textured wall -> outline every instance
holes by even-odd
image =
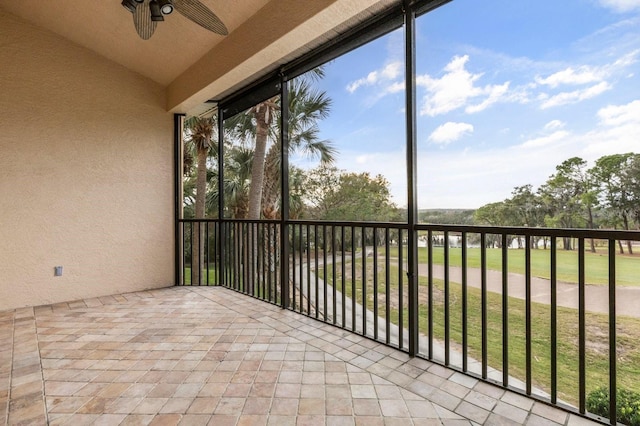
[[[65,39],[31,26],[0,10],[0,310],[23,306],[38,305],[172,285],[173,243],[172,115],[166,112],[164,88]],[[55,265],[63,265],[63,277],[54,277]]]

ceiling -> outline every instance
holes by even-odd
[[[121,0],[0,0],[0,8],[32,24],[60,35],[158,83],[167,88],[167,110],[175,112],[189,112],[207,100],[228,92],[283,62],[309,50],[335,35],[337,30],[344,30],[397,1],[391,0],[200,0],[224,22],[229,32],[227,37],[210,32],[175,12],[159,23],[150,40],[141,40],[134,27],[132,14],[120,5]]]

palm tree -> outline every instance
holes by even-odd
[[[190,147],[195,153],[197,167],[196,172],[196,177],[194,211],[194,218],[199,219],[205,218],[206,208],[207,174],[207,161],[210,149],[214,143],[215,139],[213,134],[217,120],[215,116],[203,118],[199,117],[192,117],[186,120],[184,124],[185,130],[185,145]],[[203,271],[204,249],[204,237],[205,231],[204,227],[194,222],[192,226],[197,226],[197,232],[193,233],[191,265],[192,267],[192,284],[199,283]]]
[[[279,208],[280,156],[280,99],[277,95],[230,119],[234,134],[243,140],[253,141],[253,158],[251,166],[251,184],[249,190],[247,219],[258,219],[262,216],[274,219]],[[318,158],[323,165],[333,162],[335,151],[330,142],[319,138],[318,121],[328,116],[331,103],[325,92],[314,90],[310,79],[302,77],[289,82],[289,152],[301,152],[309,156]],[[315,77],[322,76],[322,70],[310,74]]]
[[[281,143],[280,139],[281,107],[280,96],[275,96],[254,106],[248,110],[229,119],[227,124],[231,134],[243,141],[253,142],[253,156],[251,162],[251,178],[248,195],[246,218],[256,220],[262,217],[273,219],[279,215],[280,198]],[[298,150],[310,155],[319,157],[322,162],[329,162],[333,160],[334,149],[328,141],[319,139],[319,129],[316,123],[329,114],[330,100],[325,93],[313,90],[307,78],[299,78],[289,83],[289,148],[292,152]],[[249,262],[257,262],[257,257],[251,255],[258,252],[258,243],[255,239],[252,246],[243,246],[244,259]],[[274,257],[273,249],[278,246],[279,235],[274,235],[275,241],[263,241],[265,253]],[[252,292],[253,279],[247,279],[248,286],[245,291]],[[252,232],[257,235],[259,226],[253,225]],[[254,264],[252,270],[257,271],[257,264]],[[315,75],[322,74],[318,70]]]

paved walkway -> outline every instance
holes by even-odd
[[[177,287],[0,312],[0,415],[8,425],[378,425],[587,425],[595,423],[445,368],[337,328],[220,287]]]
[[[640,318],[640,288],[617,286],[616,291],[616,311],[618,315]],[[585,300],[586,311],[609,314],[609,300],[608,287],[603,285],[586,285]],[[578,285],[564,282],[557,282],[557,302],[558,306],[578,309]],[[532,302],[551,304],[551,295],[550,280],[536,277],[532,277],[531,283],[532,287]],[[508,295],[520,299],[525,299],[525,276],[520,274],[508,273]],[[487,270],[487,287],[488,291],[502,294],[502,275],[501,271]],[[481,270],[477,268],[467,268],[468,285],[477,288],[481,287]],[[462,267],[449,267],[450,281],[458,283],[462,283]],[[435,278],[444,279],[444,265],[433,265],[433,274]],[[428,276],[427,264],[419,264],[419,275]]]

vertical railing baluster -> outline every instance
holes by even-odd
[[[335,225],[331,225],[331,242],[332,264],[332,286],[333,290],[332,294],[333,310],[333,324],[336,325],[337,323],[337,294],[336,259],[336,233],[335,235],[336,229]]]
[[[578,282],[579,288],[578,299],[578,317],[579,339],[579,410],[582,415],[586,412],[586,328],[585,305],[585,294],[586,290],[585,283],[585,250],[584,237],[578,238]]]
[[[201,223],[201,221],[194,222],[194,225],[197,225],[198,245],[195,250],[198,250],[198,261],[199,263],[195,266],[199,269],[197,274],[198,280],[197,284],[193,282],[192,286],[193,285],[201,286],[202,274],[202,269],[201,265],[203,260],[202,258],[202,254],[200,250],[201,245],[202,246],[203,242],[201,236],[202,235],[201,228]]]
[[[362,331],[363,335],[367,335],[367,282],[366,259],[367,255],[366,248],[366,228],[363,226],[361,229],[361,238],[362,260],[362,320]]]
[[[213,223],[214,240],[213,249],[213,258],[214,278],[215,282],[214,285],[220,285],[220,277],[219,273],[220,269],[220,261],[219,257],[221,252],[219,243],[221,236],[220,225],[221,224],[217,221]]]
[[[299,273],[300,278],[299,282],[300,284],[299,295],[300,301],[299,305],[300,309],[300,313],[304,311],[304,288],[305,290],[304,261],[305,253],[308,253],[308,248],[305,243],[304,237],[304,233],[305,229],[303,225],[300,225],[299,232],[299,248],[300,252]]]
[[[182,260],[182,285],[185,285],[186,269],[187,262],[186,261],[186,234],[185,229],[186,223],[182,221],[181,225],[182,247],[183,247]]]
[[[509,270],[508,263],[508,235],[504,232],[502,235],[502,257],[502,323],[502,354],[503,386],[507,387],[509,384],[509,315],[508,282],[508,274]]]
[[[467,318],[468,314],[468,293],[467,285],[468,287],[467,266],[467,234],[464,230],[461,237],[462,238],[461,257],[461,269],[462,301],[462,366],[463,372],[467,372],[468,368],[468,322]]]
[[[320,314],[319,295],[319,275],[320,271],[319,264],[319,255],[318,232],[318,226],[316,223],[313,228],[314,230],[314,267],[315,297],[314,301],[315,311],[315,318],[318,319]]]
[[[252,247],[256,247],[261,255],[258,259],[262,258],[263,267],[266,267],[267,259],[267,254],[263,244],[260,244],[259,240],[266,237],[268,230],[268,224],[262,223],[258,223],[253,226],[253,238]],[[265,280],[264,275],[260,273],[259,265],[252,260],[252,264],[254,271],[251,276],[254,282],[252,287],[254,295],[260,299],[265,300],[263,289]],[[251,255],[255,257],[255,254]]]
[[[296,244],[296,230],[298,227],[298,225],[292,224],[290,228],[291,230],[291,235],[290,237],[292,242],[290,255],[291,257],[291,272],[292,270],[291,280],[292,284],[291,289],[291,309],[296,312],[296,304],[297,303],[296,296],[296,287],[297,283],[296,274],[296,256],[298,252]]]
[[[310,251],[311,247],[311,236],[310,231],[311,229],[310,224],[307,224],[306,230],[307,234],[306,241],[306,250],[307,254],[306,258],[307,264],[307,271],[306,275],[307,287],[307,315],[311,316],[311,255]]]
[[[239,266],[237,274],[238,276],[238,283],[240,291],[246,294],[246,271],[247,265],[245,257],[246,248],[245,247],[246,243],[246,239],[245,228],[244,223],[239,223],[238,226],[239,230],[238,239],[238,248]]]
[[[488,374],[487,357],[488,344],[487,339],[487,276],[486,253],[486,235],[483,231],[481,234],[481,254],[480,258],[481,266],[481,350],[482,378],[486,379]]]
[[[273,281],[270,286],[270,296],[274,303],[279,303],[283,296],[283,292],[285,288],[288,288],[288,282],[285,282],[281,268],[281,262],[285,262],[288,261],[288,257],[285,258],[283,251],[284,245],[288,243],[281,238],[283,225],[279,223],[274,223],[273,228],[274,248],[272,258],[274,271],[273,276]],[[281,283],[281,288],[280,297],[279,299],[277,289],[278,283]],[[288,252],[288,246],[287,248],[287,254]]]
[[[227,227],[227,223],[223,222],[219,222],[218,225],[220,229],[220,233],[219,235],[222,240],[220,243],[220,252],[219,265],[220,271],[218,274],[221,282],[218,284],[225,286],[229,286],[230,281],[229,278],[229,272],[231,269],[231,267],[227,267],[227,263],[231,257],[232,253],[229,251],[230,249],[229,243],[232,238],[232,234]]]
[[[229,281],[231,288],[236,289],[237,291],[238,269],[238,265],[241,260],[238,254],[238,250],[237,246],[238,244],[237,223],[229,223],[228,226],[233,236],[229,241],[230,251],[229,249],[230,257],[231,261],[230,262],[231,269],[230,274]]]
[[[346,271],[346,262],[345,239],[346,234],[345,231],[345,227],[343,224],[341,227],[341,282],[342,304],[341,308],[342,322],[342,328],[346,327]]]
[[[404,304],[403,295],[404,278],[403,241],[403,231],[400,227],[399,232],[399,250],[398,255],[399,273],[398,279],[399,313],[399,341],[398,345],[401,350],[404,346],[404,309],[403,302]]]
[[[249,255],[251,259],[250,266],[251,264],[251,271],[249,274],[251,281],[251,296],[255,297],[259,296],[260,290],[260,282],[259,280],[261,260],[264,253],[263,252],[262,244],[258,244],[258,233],[262,225],[259,223],[253,223],[249,232],[250,236]]]
[[[609,413],[617,413],[617,357],[616,304],[616,261],[615,240],[611,239],[608,242],[608,256],[609,270],[608,279],[609,301],[609,393],[610,397],[609,404]],[[610,424],[615,425],[617,421],[615,414],[610,414]]]
[[[261,239],[261,245],[263,248],[264,256],[266,259],[266,266],[263,266],[264,271],[261,282],[262,299],[274,302],[271,290],[274,277],[273,275],[276,271],[274,261],[275,251],[278,245],[275,242],[275,231],[274,224],[268,223],[263,225],[266,230],[266,238],[267,244],[264,243],[265,240]]]
[[[269,267],[269,255],[267,251],[267,247],[263,244],[264,238],[269,238],[269,232],[270,224],[266,223],[259,223],[255,233],[254,234],[254,246],[259,248],[262,253],[262,257],[263,269],[266,271]],[[256,264],[256,271],[253,275],[254,279],[256,280],[255,289],[256,296],[263,300],[267,300],[265,293],[265,284],[268,278],[265,276],[265,272],[261,274],[259,269]]]
[[[328,291],[327,284],[328,280],[327,269],[327,238],[326,225],[322,225],[322,235],[323,257],[323,299],[323,306],[324,310],[323,312],[324,320],[327,321],[328,309]]]
[[[276,263],[277,251],[280,246],[276,240],[276,235],[278,235],[278,230],[275,223],[272,223],[268,225],[270,235],[268,240],[272,244],[267,244],[265,248],[267,255],[269,266],[267,269],[268,279],[266,285],[266,289],[267,299],[275,303],[276,299],[273,292],[278,277],[277,273],[278,269]]]
[[[247,257],[248,253],[251,249],[249,237],[249,231],[248,224],[242,222],[241,227],[242,231],[240,235],[240,247],[242,251],[242,257],[243,261],[242,265],[241,284],[242,291],[246,294],[250,294],[249,290],[250,286],[249,277],[250,266],[250,262]]]
[[[378,273],[377,269],[378,263],[377,259],[378,249],[377,245],[378,245],[377,235],[378,229],[373,227],[373,278],[373,295],[373,316],[374,338],[376,340],[378,340]]]
[[[267,274],[267,268],[270,264],[269,259],[269,252],[271,244],[265,244],[265,240],[270,242],[271,234],[271,223],[262,223],[260,226],[258,236],[258,242],[262,251],[261,261],[260,263],[262,276],[258,277],[258,291],[260,299],[265,300],[270,300],[267,294],[267,283],[271,278],[271,274]]]
[[[224,281],[224,285],[229,288],[233,288],[233,272],[235,257],[235,253],[233,243],[235,239],[235,233],[232,224],[228,222],[223,222],[222,224],[225,228],[225,236],[228,238],[222,243],[226,245],[224,253],[225,253],[224,259],[223,257],[224,262],[228,262],[228,267],[226,267],[226,263],[223,267],[225,276]]]
[[[190,266],[191,264],[190,277],[190,285],[193,286],[195,285],[194,280],[194,266],[197,267],[197,265],[195,265],[194,258],[194,226],[195,222],[190,222],[190,239],[191,255],[191,259]]]
[[[250,280],[252,263],[250,257],[250,253],[252,249],[251,242],[251,231],[253,228],[253,224],[249,224],[243,223],[243,261],[244,265],[243,272],[243,289],[246,294],[251,295],[251,284]]]
[[[427,262],[428,276],[428,330],[428,359],[432,360],[433,358],[434,341],[433,330],[433,281],[433,234],[432,230],[428,230],[428,258]]]
[[[557,385],[557,237],[551,237],[550,246],[550,283],[551,291],[550,322],[551,346],[550,350],[551,368],[551,400],[552,404],[557,404],[557,396],[558,392]]]
[[[449,264],[449,231],[444,230],[444,235],[444,278],[444,362],[445,366],[449,366],[450,362],[450,311],[449,307],[450,299],[450,287]]]
[[[241,261],[240,267],[238,271],[239,280],[239,284],[240,288],[243,293],[247,294],[247,288],[248,284],[247,279],[247,272],[248,266],[246,257],[246,253],[248,249],[246,246],[248,242],[247,238],[246,227],[244,223],[239,223],[239,239],[238,243],[239,257]]]
[[[266,228],[265,224],[260,223],[256,223],[250,228],[252,229],[251,234],[252,241],[250,247],[256,248],[257,252],[256,254],[252,249],[249,253],[251,260],[252,271],[250,275],[252,282],[251,288],[253,297],[258,297],[264,300],[261,287],[263,282],[260,272],[258,263],[254,261],[253,257],[262,258],[262,263],[265,264],[266,254],[264,248],[258,241],[260,235],[264,236],[265,228]]]
[[[206,274],[206,285],[208,286],[210,285],[209,278],[209,262],[210,258],[209,249],[210,248],[209,241],[209,222],[205,222],[205,265],[206,265],[204,269]]]
[[[279,303],[277,287],[278,283],[281,283],[282,290],[280,298],[282,299],[284,289],[288,289],[288,279],[285,280],[281,266],[281,262],[287,262],[288,258],[283,251],[284,245],[289,243],[281,239],[283,225],[277,223],[273,223],[274,246],[273,261],[274,275],[273,282],[271,286],[272,299],[274,303]],[[288,253],[288,244],[286,248],[286,253]]]
[[[531,239],[530,235],[526,235],[525,238],[525,293],[525,337],[526,373],[526,391],[527,395],[531,395],[532,389],[532,310],[532,290],[531,249]]]
[[[237,246],[239,262],[237,271],[238,279],[238,284],[240,291],[246,294],[246,270],[247,266],[245,256],[246,248],[245,250],[246,240],[244,223],[238,223],[238,242],[237,240],[238,248]]]
[[[390,281],[391,277],[390,272],[390,255],[389,228],[385,228],[385,325],[386,329],[385,330],[386,334],[385,338],[386,344],[390,344],[391,321],[390,314],[391,309],[390,304]]]
[[[260,248],[258,247],[257,240],[255,236],[257,229],[260,225],[256,223],[252,223],[249,225],[248,236],[248,240],[247,261],[249,265],[248,272],[248,279],[250,292],[248,293],[252,296],[256,296],[256,285],[255,278],[257,274],[257,264],[253,258],[255,257],[259,259]],[[257,253],[254,252],[254,247],[258,249]]]
[[[252,250],[248,253],[251,259],[252,271],[250,275],[252,280],[252,294],[254,297],[258,297],[264,300],[261,293],[262,278],[260,276],[260,271],[258,267],[259,265],[254,261],[253,257],[256,257],[256,253]],[[265,253],[263,246],[258,241],[260,235],[264,235],[265,225],[261,223],[255,223],[252,227],[252,243],[250,247],[258,249],[258,259],[262,258],[264,265]]]
[[[278,281],[277,255],[280,245],[277,240],[278,231],[276,223],[269,223],[267,226],[270,234],[268,240],[270,243],[265,245],[265,251],[267,254],[267,258],[270,266],[267,269],[267,277],[265,293],[266,295],[265,299],[273,303],[277,303],[277,300],[273,291]]]
[[[356,237],[355,226],[351,226],[351,278],[352,288],[351,294],[352,310],[351,327],[352,331],[356,331],[356,291]]]

